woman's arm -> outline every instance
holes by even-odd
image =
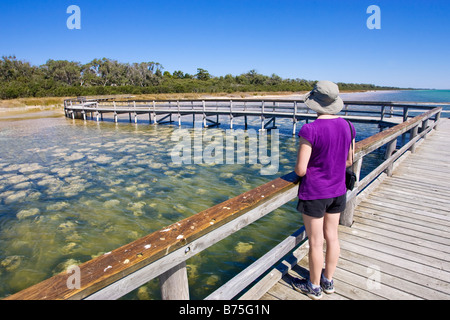
[[[312,150],[312,146],[310,142],[305,139],[301,137],[300,138],[300,143],[298,151],[297,160],[296,164],[295,169],[296,174],[301,177],[305,176],[307,171],[307,167],[309,162]]]
[[[347,155],[346,168],[347,168],[353,165],[354,154],[354,150],[355,140],[353,140],[349,150],[348,157]]]

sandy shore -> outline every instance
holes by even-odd
[[[150,100],[180,99],[207,99],[222,98],[240,99],[244,98],[261,99],[302,99],[307,90],[303,92],[247,92],[225,93],[201,94],[191,93],[169,94],[135,95],[95,96],[89,98],[103,98],[107,97],[123,99]],[[49,97],[47,98],[25,98],[6,100],[0,100],[0,114],[7,112],[36,112],[46,110],[63,110],[64,100],[67,99],[73,99],[76,97]],[[375,92],[380,92],[378,91],[358,91],[341,91],[341,94]]]

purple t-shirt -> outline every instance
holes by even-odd
[[[308,165],[306,174],[303,178],[299,188],[299,198],[305,200],[327,199],[344,195],[346,193],[345,176],[346,162],[351,142],[351,134],[349,124],[345,119],[338,118],[332,119],[318,119],[311,123],[303,125],[299,133],[299,137],[302,137],[310,142],[312,146],[312,153]],[[353,137],[357,136],[355,129],[352,124]]]

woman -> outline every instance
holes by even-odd
[[[299,133],[300,143],[295,171],[298,176],[303,177],[299,189],[299,201],[296,209],[302,213],[303,220],[309,241],[309,260],[310,278],[306,280],[293,279],[292,286],[298,291],[305,293],[312,299],[320,299],[322,295],[322,290],[326,293],[334,293],[333,275],[337,265],[340,251],[338,236],[338,228],[340,213],[345,210],[346,200],[345,169],[351,165],[354,141],[350,130],[356,135],[353,125],[336,115],[343,107],[343,102],[339,95],[339,89],[335,83],[328,81],[319,81],[311,92],[305,96],[305,104],[319,115],[314,122],[303,125]],[[324,263],[323,248],[324,239],[326,243],[325,268],[322,269]]]

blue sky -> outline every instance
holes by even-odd
[[[181,70],[195,75],[197,68],[204,68],[214,75],[239,74],[255,69],[266,76],[274,73],[284,78],[301,78],[311,80],[326,79],[337,82],[349,82],[406,87],[450,89],[450,0],[423,0],[417,1],[387,0],[225,0],[116,0],[106,1],[84,0],[26,0],[4,1],[0,3],[0,55],[14,55],[35,65],[43,64],[49,59],[62,59],[86,63],[95,58],[105,57],[125,62],[155,61],[161,63],[166,71]],[[69,30],[65,24],[69,16],[66,12],[68,5],[78,5],[81,10],[81,30]],[[373,4],[381,8],[381,30],[369,30],[365,23],[370,16],[366,11]]]

